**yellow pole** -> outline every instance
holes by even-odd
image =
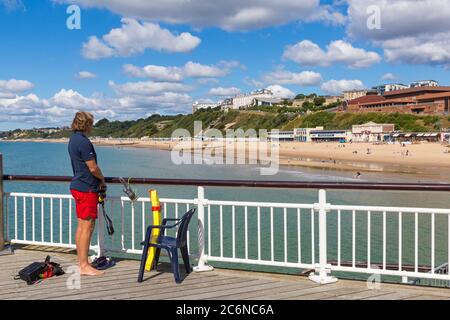
[[[157,190],[151,189],[149,192],[152,208],[151,208],[153,216],[153,225],[161,225],[162,221],[161,216],[161,210],[159,198],[157,192]],[[150,247],[148,250],[148,255],[145,267],[145,270],[150,271],[152,268],[154,263],[156,251],[156,247]],[[160,229],[152,229],[151,243],[155,243],[157,239],[160,234]]]

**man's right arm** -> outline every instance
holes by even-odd
[[[85,162],[91,174],[95,177],[101,181],[101,186],[104,185],[105,185],[105,179],[100,168],[99,167],[96,162],[95,159],[91,159],[86,161]]]

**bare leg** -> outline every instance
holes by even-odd
[[[78,219],[78,224],[76,234],[76,244],[79,262],[80,272],[81,275],[101,275],[105,272],[97,270],[90,265],[88,261],[88,253],[92,235],[94,230],[95,224],[95,220],[91,219],[88,220]]]

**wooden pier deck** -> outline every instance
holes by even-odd
[[[176,284],[171,273],[168,265],[163,265],[159,271],[148,272],[145,276],[147,280],[142,283],[136,282],[139,265],[137,260],[121,260],[102,277],[81,277],[81,289],[68,289],[67,284],[70,274],[49,279],[37,284],[29,286],[22,280],[13,280],[14,275],[23,267],[34,261],[42,261],[48,253],[55,262],[61,263],[65,270],[72,265],[76,265],[76,257],[73,252],[52,249],[47,251],[41,247],[25,247],[16,250],[14,255],[0,256],[0,299],[43,299],[48,300],[61,299],[165,299],[188,300],[192,299],[199,300],[210,299],[225,300],[229,299],[236,300],[258,299],[265,300],[291,299],[296,300],[351,299],[425,299],[450,300],[450,289],[423,287],[382,283],[380,289],[368,289],[365,281],[340,280],[334,284],[321,286],[314,283],[302,276],[280,275],[252,272],[217,269],[211,272],[197,273],[192,273],[186,277],[182,284]]]

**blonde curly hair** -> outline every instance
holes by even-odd
[[[82,111],[80,111],[76,113],[72,123],[71,128],[74,131],[78,131],[85,132],[91,127],[92,127],[94,121],[94,117],[91,113]]]

